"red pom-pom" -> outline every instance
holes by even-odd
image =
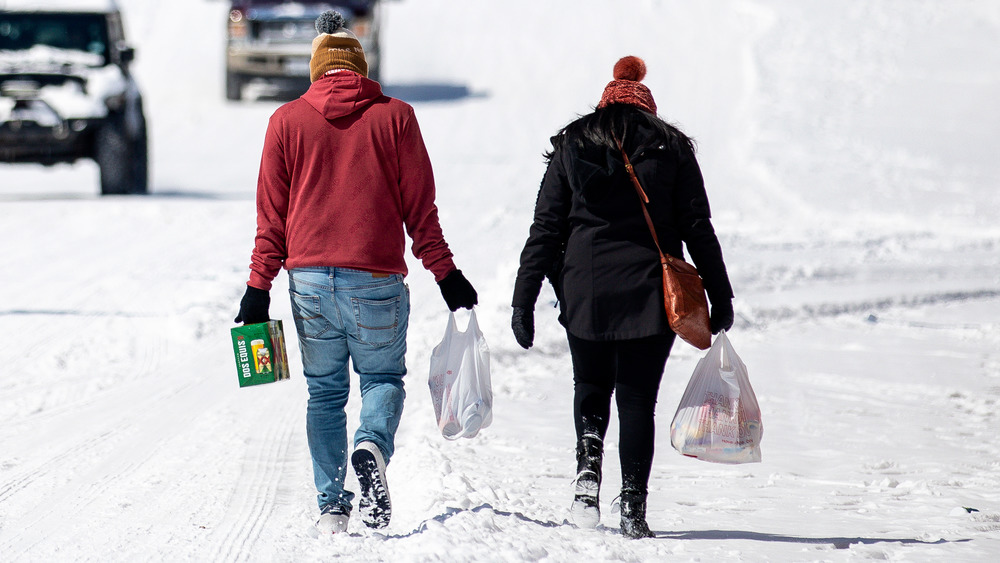
[[[640,81],[645,77],[646,71],[646,67],[643,60],[634,56],[627,56],[620,59],[615,65],[613,71],[613,75],[616,80],[623,80]]]

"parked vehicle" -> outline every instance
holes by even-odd
[[[303,93],[309,86],[309,66],[312,40],[316,37],[315,20],[323,12],[330,9],[340,11],[347,21],[347,26],[358,38],[364,48],[369,68],[369,77],[378,81],[380,68],[379,29],[380,11],[378,0],[342,0],[335,2],[268,0],[233,0],[228,17],[226,72],[226,98],[232,100],[242,100],[244,86],[254,81],[280,91]]]
[[[0,161],[49,165],[88,158],[96,161],[100,170],[101,194],[147,193],[148,189],[148,148],[146,123],[140,91],[129,70],[136,51],[126,43],[121,14],[114,0],[0,0]]]

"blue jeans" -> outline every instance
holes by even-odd
[[[400,421],[405,394],[403,384],[410,295],[401,274],[382,275],[351,269],[322,267],[289,270],[289,287],[293,315],[300,345],[304,374],[308,385],[307,434],[320,506],[339,505],[350,508],[354,494],[344,489],[348,458],[345,408],[350,390],[349,357],[359,378],[362,401],[359,426],[354,437],[354,446],[368,440],[379,447],[387,463],[394,451],[394,437]]]

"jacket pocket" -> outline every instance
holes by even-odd
[[[314,295],[303,295],[290,290],[293,319],[299,334],[309,338],[319,338],[330,329],[330,323],[322,316],[320,296]]]
[[[398,335],[401,300],[400,295],[391,298],[382,300],[368,299],[352,297],[351,301],[353,310],[358,328],[358,337],[362,342],[376,347],[389,345],[395,341]]]

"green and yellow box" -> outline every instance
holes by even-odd
[[[265,323],[251,324],[231,328],[232,340],[240,387],[270,383],[290,378],[283,329],[281,320],[272,320]]]

